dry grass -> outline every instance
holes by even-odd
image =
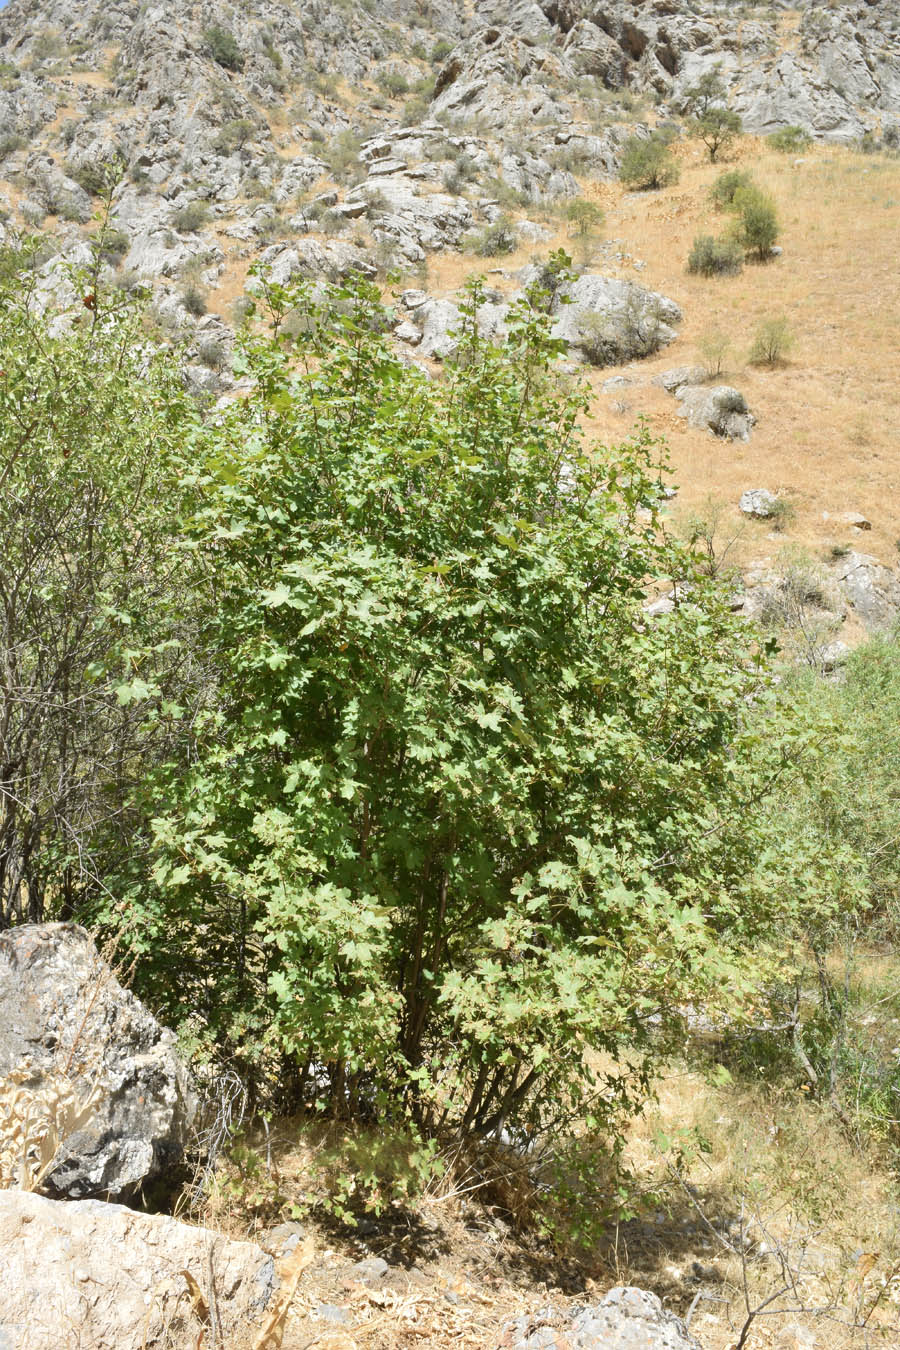
[[[675,511],[697,511],[710,496],[728,504],[736,521],[739,494],[748,487],[765,487],[788,496],[796,512],[786,537],[819,553],[837,542],[863,549],[896,566],[900,521],[891,506],[900,492],[896,445],[900,427],[900,397],[895,374],[900,358],[900,274],[895,263],[900,201],[900,161],[834,147],[814,147],[799,159],[769,150],[764,142],[747,136],[729,165],[710,165],[693,142],[677,147],[683,174],[677,187],[657,193],[625,193],[617,183],[582,182],[583,195],[599,203],[606,215],[604,237],[616,240],[623,262],[598,248],[592,268],[651,286],[679,301],[685,316],[678,341],[651,359],[589,374],[597,398],[586,430],[602,442],[622,439],[640,413],[668,440],[678,497]],[[751,170],[779,207],[783,256],[766,265],[748,264],[738,278],[705,279],[688,275],[684,265],[695,233],[723,230],[727,220],[709,207],[708,188],[720,170],[736,163]],[[672,397],[650,383],[652,376],[673,365],[702,364],[701,344],[712,328],[731,338],[732,350],[719,382],[737,383],[758,419],[749,444],[727,444],[685,424]],[[473,272],[486,272],[492,284],[510,289],[510,274],[540,253],[574,244],[561,222],[552,241],[539,250],[529,243],[496,262],[448,252],[429,257],[429,288],[438,293],[455,291]],[[761,320],[784,314],[797,339],[788,360],[772,370],[751,366],[747,360],[753,332]],[[765,526],[753,526],[737,555],[742,562],[774,551]],[[871,519],[873,529],[862,534],[833,518],[852,509]],[[602,382],[620,372],[636,382],[614,396],[599,392]],[[229,271],[223,281],[233,296],[236,287]]]
[[[667,1304],[685,1315],[697,1298],[692,1328],[706,1350],[730,1350],[746,1315],[745,1286],[751,1309],[781,1287],[779,1249],[787,1256],[797,1284],[753,1323],[747,1346],[793,1346],[787,1329],[800,1325],[818,1350],[847,1350],[896,1345],[900,1336],[900,1233],[890,1170],[852,1146],[830,1108],[808,1101],[802,1089],[772,1089],[744,1084],[712,1085],[697,1073],[681,1071],[658,1083],[658,1103],[632,1130],[627,1159],[648,1186],[659,1185],[665,1197],[650,1224],[645,1220],[622,1225],[611,1246],[619,1277],[655,1289]],[[683,1164],[672,1167],[679,1146],[686,1150]],[[669,1144],[667,1155],[660,1150],[660,1135]]]

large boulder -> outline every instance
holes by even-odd
[[[458,346],[458,335],[463,323],[461,311],[453,300],[434,298],[419,290],[408,290],[402,294],[400,304],[405,316],[394,332],[399,339],[417,347],[419,356],[442,361],[453,355]],[[507,331],[505,322],[510,306],[501,300],[489,300],[479,307],[476,317],[480,336],[500,343],[506,336]]]
[[[743,395],[735,388],[723,385],[710,387],[684,385],[675,390],[676,397],[682,404],[678,415],[686,418],[690,426],[707,430],[720,438],[747,441],[756,419],[748,407]]]
[[[544,1350],[548,1347],[565,1346],[570,1350],[701,1350],[698,1342],[690,1336],[681,1320],[663,1308],[658,1296],[633,1287],[619,1287],[610,1291],[598,1305],[572,1309],[562,1315],[551,1308],[539,1314],[523,1317],[507,1325],[503,1342],[511,1350]]]
[[[167,1216],[146,1214],[98,1201],[62,1202],[16,1190],[0,1191],[0,1346],[7,1350],[57,1350],[70,1345],[136,1350],[146,1347],[200,1344],[204,1323],[212,1332],[212,1344],[233,1344],[232,1336],[258,1318],[272,1298],[276,1281],[273,1260],[255,1244],[228,1240],[206,1229],[188,1226]],[[189,1288],[188,1274],[197,1288]]]
[[[178,1164],[190,1139],[198,1103],[186,1069],[177,1055],[173,1033],[163,1028],[135,996],[122,987],[85,930],[69,922],[20,926],[0,935],[0,1080],[15,1080],[34,1102],[34,1112],[48,1135],[57,1127],[54,1104],[60,1092],[78,1108],[91,1103],[87,1120],[61,1142],[57,1163],[44,1181],[44,1190],[58,1197],[128,1197],[144,1183]]]
[[[600,275],[587,274],[560,290],[554,298],[552,312],[554,320],[552,335],[566,341],[571,348],[584,352],[594,365],[612,365],[649,355],[672,342],[677,335],[674,326],[682,320],[681,310],[674,301],[631,282]]]

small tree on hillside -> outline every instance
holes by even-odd
[[[245,58],[233,34],[219,25],[213,25],[206,29],[204,36],[209,54],[216,63],[228,70],[234,72],[239,72],[244,69]]]
[[[565,212],[570,234],[577,240],[581,263],[586,266],[592,257],[596,242],[596,232],[603,224],[604,214],[601,208],[587,199],[577,198],[567,205]]]
[[[702,117],[714,106],[724,103],[727,98],[727,90],[721,75],[721,63],[717,63],[711,70],[703,73],[694,85],[690,86],[684,91],[683,102],[688,111],[695,117]]]
[[[727,90],[721,76],[721,65],[716,65],[712,70],[704,73],[697,82],[685,91],[684,100],[692,115],[692,129],[707,147],[711,163],[716,161],[720,153],[728,148],[741,131],[742,125],[740,116],[726,106]]]
[[[698,137],[705,145],[709,153],[710,162],[716,162],[720,152],[727,150],[741,132],[742,124],[740,116],[735,112],[725,107],[715,106],[694,120],[693,127]]]

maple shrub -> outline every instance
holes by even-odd
[[[247,337],[237,366],[249,390],[206,419],[192,445],[198,506],[185,532],[197,569],[198,629],[217,694],[196,726],[191,768],[158,783],[154,884],[136,889],[130,935],[141,956],[139,984],[210,1053],[224,1053],[280,1100],[373,1119],[399,1112],[426,1132],[533,1133],[573,1116],[601,1121],[646,1085],[645,1054],[679,1029],[691,1000],[735,1010],[759,973],[774,929],[789,924],[789,896],[752,880],[765,824],[758,805],[790,750],[779,732],[762,733],[768,679],[747,629],[662,524],[661,449],[642,428],[620,447],[582,446],[583,390],[560,372],[544,296],[532,291],[511,310],[508,339],[499,347],[479,336],[480,282],[467,288],[454,357],[433,379],[395,352],[378,292],[363,282],[313,294],[261,283],[275,319],[271,335]],[[679,602],[657,618],[646,614],[647,594],[677,577]]]

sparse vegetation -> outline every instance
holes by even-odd
[[[348,182],[360,178],[362,174],[359,162],[359,153],[363,138],[350,130],[341,133],[330,142],[321,146],[318,151],[320,158],[327,164],[332,175],[338,182]]]
[[[377,85],[381,91],[393,99],[400,97],[410,92],[410,85],[405,76],[396,71],[384,70],[378,74]]]
[[[732,342],[730,337],[717,328],[712,328],[705,331],[699,338],[698,346],[705,370],[708,379],[718,378],[726,367],[732,352]]]
[[[781,316],[765,320],[759,325],[753,340],[749,357],[751,363],[773,367],[782,361],[793,346],[794,340],[786,317]]]
[[[774,149],[784,153],[801,153],[810,147],[812,139],[810,133],[803,127],[796,125],[789,125],[768,136],[768,143]]]
[[[244,69],[245,58],[233,34],[219,25],[213,25],[206,29],[204,35],[208,53],[214,61],[225,69],[234,72],[240,72]]]
[[[503,216],[493,224],[465,236],[462,242],[463,248],[479,257],[496,257],[514,252],[518,245],[518,240],[513,223],[508,217]]]
[[[184,233],[193,233],[198,231],[210,220],[210,210],[207,204],[200,200],[194,200],[176,209],[172,214],[171,221],[175,229]]]
[[[653,135],[649,137],[632,136],[624,145],[619,172],[620,179],[628,188],[640,190],[656,190],[676,183],[679,176],[678,165],[665,138]]]
[[[181,302],[188,313],[197,318],[201,317],[207,313],[207,299],[205,294],[198,286],[191,284],[181,293]]]
[[[710,199],[717,208],[724,209],[731,209],[737,193],[754,188],[753,178],[747,171],[739,170],[729,170],[718,175],[710,190]]]
[[[693,242],[687,265],[688,272],[705,276],[726,275],[734,275],[742,271],[743,257],[743,250],[739,242],[730,236],[715,237],[707,235],[698,235]]]
[[[248,118],[237,118],[225,122],[218,133],[213,143],[215,148],[219,153],[228,154],[241,150],[248,141],[252,139],[256,131],[255,124]]]

